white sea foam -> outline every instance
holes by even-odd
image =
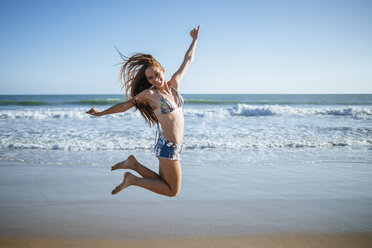
[[[263,106],[242,104],[238,104],[238,105],[228,110],[231,115],[246,116],[262,116],[285,115],[337,115],[357,117],[360,116],[367,116],[372,115],[372,108],[360,107],[354,107],[356,106],[348,107],[312,107],[299,107],[287,106],[271,105]]]
[[[65,108],[67,109],[59,108],[41,108],[37,109],[30,109],[22,110],[24,109],[8,110],[0,110],[0,120],[3,119],[81,119],[96,118],[93,116],[89,115],[85,113],[88,109],[84,108]],[[139,112],[129,111],[125,113],[119,113],[114,115],[99,117],[102,118],[114,118],[131,117],[140,116]]]
[[[329,161],[333,159],[352,161],[370,161],[372,144],[372,105],[324,105],[278,104],[258,105],[233,103],[225,104],[186,104],[183,110],[185,117],[185,133],[183,147],[183,160],[192,164],[222,164],[232,161],[236,164],[277,163],[274,161],[292,160],[296,162],[304,160],[309,161]],[[153,157],[152,151],[154,142],[155,128],[149,129],[138,110],[101,117],[95,117],[84,113],[90,108],[83,105],[59,106],[44,106],[6,106],[0,108],[0,160],[20,160],[28,162],[75,164],[77,159],[89,164],[101,164],[105,162],[105,158],[115,154],[116,158],[136,153],[145,158]],[[287,160],[281,154],[290,154]]]
[[[271,116],[294,115],[306,116],[307,115],[320,115],[341,116],[360,117],[372,115],[372,108],[356,106],[345,106],[341,107],[337,106],[327,107],[302,107],[271,105],[256,105],[238,104],[232,107],[212,108],[184,108],[184,113],[186,117],[213,118],[227,118],[237,116],[249,117],[256,116]],[[38,108],[36,109],[26,109],[4,110],[0,110],[0,120],[3,119],[80,119],[95,118],[86,114],[87,109],[83,108]],[[139,111],[128,111],[128,112],[102,117],[105,118],[140,117]]]
[[[237,151],[253,149],[263,149],[282,148],[286,149],[309,148],[353,147],[366,146],[372,146],[372,130],[364,128],[360,129],[352,128],[354,129],[344,131],[323,129],[319,131],[306,128],[295,130],[291,133],[286,130],[279,127],[275,129],[268,127],[266,131],[258,131],[247,134],[243,133],[242,128],[230,129],[226,128],[226,132],[220,133],[211,127],[211,129],[204,129],[200,132],[186,131],[184,141],[184,149],[189,150],[232,150]],[[87,126],[76,131],[73,127],[67,128],[60,127],[40,132],[30,129],[28,133],[21,133],[9,132],[1,135],[0,149],[36,149],[73,151],[90,150],[152,150],[154,142],[152,130],[146,130],[144,124],[142,133],[113,132],[107,126],[107,131],[101,130],[94,132],[93,128]]]

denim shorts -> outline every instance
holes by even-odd
[[[169,141],[165,138],[163,134],[162,133],[159,137],[155,146],[155,151],[156,157],[160,157],[172,160],[181,160],[180,158],[180,154],[182,150],[182,146],[180,146],[175,143]]]

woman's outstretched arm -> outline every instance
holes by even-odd
[[[117,113],[122,112],[124,112],[133,107],[135,105],[131,102],[133,101],[127,101],[125,102],[116,104],[109,108],[101,112],[99,111],[94,107],[92,108],[88,111],[85,113],[90,114],[96,116],[100,116]]]
[[[193,40],[190,46],[185,55],[183,62],[180,67],[177,71],[172,77],[170,83],[170,84],[178,90],[180,82],[184,75],[188,69],[194,58],[194,55],[199,33],[200,25],[198,27],[193,29],[190,33],[190,34],[193,39]]]

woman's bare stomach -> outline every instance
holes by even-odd
[[[165,114],[161,114],[161,116],[157,116],[163,131],[164,136],[168,141],[181,145],[183,141],[184,127],[184,117],[182,111],[182,109],[177,109],[173,111],[173,112]]]

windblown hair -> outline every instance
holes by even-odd
[[[136,100],[134,97],[144,90],[149,89],[152,85],[148,81],[145,74],[146,69],[152,66],[162,68],[161,64],[155,59],[152,55],[148,54],[137,53],[130,57],[128,57],[122,54],[117,50],[120,56],[124,61],[120,71],[120,78],[123,83],[123,86],[126,90],[126,99],[129,99],[135,105],[136,109],[138,109],[145,120],[150,126],[157,124],[159,122],[153,111],[153,110],[148,102]]]

